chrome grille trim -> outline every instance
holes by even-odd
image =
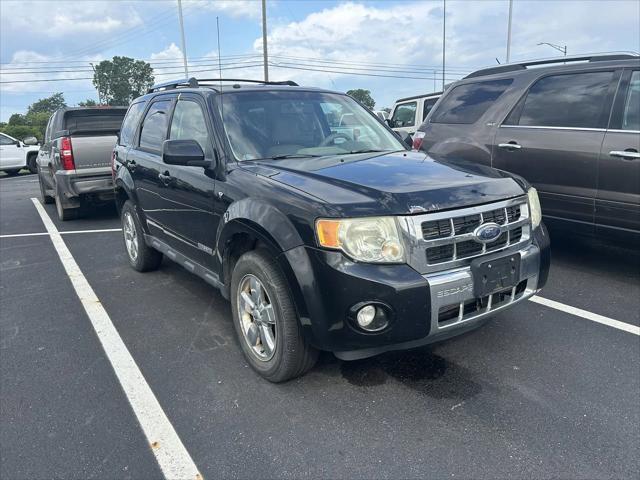
[[[531,239],[531,231],[530,214],[526,196],[516,198],[473,207],[418,215],[399,217],[399,222],[407,250],[408,263],[422,274],[431,273],[469,265],[474,258],[491,253],[504,251],[505,253],[517,250],[530,243]],[[494,242],[498,241],[505,232],[507,236],[506,241],[489,248],[490,243],[478,243],[473,232],[456,234],[455,219],[463,217],[479,217],[480,221],[479,225],[483,224],[485,216],[488,212],[493,212],[489,221],[499,224],[500,234]],[[445,237],[428,239],[424,238],[423,223],[449,219],[451,230],[451,234]],[[445,251],[433,252],[439,257],[437,261],[428,261],[427,250],[434,247],[443,247]],[[520,215],[517,220],[510,222],[510,207],[518,206],[520,210]],[[504,210],[504,223],[494,222],[497,210]],[[520,239],[513,240],[511,234],[521,228]],[[464,242],[475,242],[470,244],[466,243],[462,245],[469,254],[462,254],[460,245]],[[451,246],[452,254],[448,252],[444,246]],[[469,228],[468,220],[461,228]]]

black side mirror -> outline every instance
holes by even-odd
[[[211,167],[211,162],[205,159],[204,153],[199,143],[194,140],[191,139],[187,140],[164,140],[163,147],[162,158],[164,163],[171,165],[177,165],[197,167]]]
[[[390,118],[385,119],[385,121],[390,128],[394,128],[395,124],[393,120]]]
[[[400,135],[403,142],[404,143],[410,148],[414,147],[413,146],[413,140],[411,135],[405,132],[402,132],[401,135]]]

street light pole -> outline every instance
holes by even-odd
[[[538,46],[543,45],[547,45],[561,52],[563,52],[563,55],[566,56],[567,54],[567,46],[562,46],[554,44],[547,42],[541,42],[537,44]]]
[[[181,42],[183,57],[184,70],[185,74],[185,78],[189,78],[188,68],[187,63],[187,56],[185,38],[183,19],[182,9],[182,5],[181,0],[178,0],[178,11],[180,28],[181,36]]]
[[[443,47],[442,58],[442,91],[444,91],[445,83],[445,63],[446,41],[446,0],[443,0],[443,39],[442,43]]]
[[[266,7],[266,0],[262,0],[262,23],[263,45],[263,58],[264,74],[264,78],[265,82],[269,82],[268,65],[267,37],[267,30]]]
[[[513,0],[509,0],[509,4],[508,25],[507,48],[506,51],[506,63],[510,62],[511,39],[512,27],[512,18],[513,4]]]

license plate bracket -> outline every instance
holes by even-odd
[[[490,258],[480,258],[472,261],[471,266],[474,282],[474,295],[479,298],[485,297],[496,292],[512,288],[517,285],[520,277],[520,270],[521,256],[519,252],[512,254]]]

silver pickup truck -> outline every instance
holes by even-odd
[[[69,220],[77,217],[83,207],[92,204],[110,201],[114,197],[111,172],[111,159],[113,150],[127,107],[66,107],[57,110],[51,117],[48,123],[43,144],[39,151],[37,162],[41,196],[44,203],[55,203],[59,220]]]

